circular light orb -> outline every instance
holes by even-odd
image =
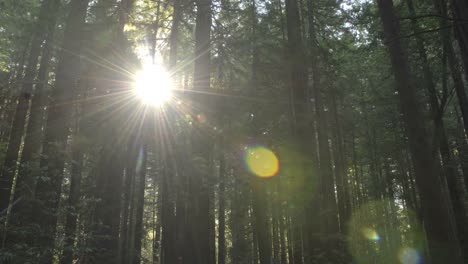
[[[386,215],[388,211],[388,204],[395,201],[386,199],[382,200],[378,200],[365,203],[354,209],[348,224],[348,232],[347,239],[348,249],[351,254],[353,259],[353,263],[359,264],[376,263],[423,264],[423,259],[420,253],[424,246],[424,234],[422,231],[422,227],[416,224],[413,226],[408,225],[408,222],[412,222],[417,223],[417,215],[412,211],[402,207],[398,213],[406,217],[397,217],[394,219],[396,228],[388,228]],[[406,240],[401,238],[404,231]],[[381,230],[386,230],[385,234],[379,232]],[[386,243],[379,243],[382,241]]]
[[[161,106],[169,100],[172,96],[173,84],[171,79],[168,73],[162,66],[158,65],[150,64],[146,64],[141,71],[136,74],[134,84],[134,91],[136,95],[144,104],[156,106]]]
[[[418,264],[422,263],[422,259],[419,253],[416,249],[408,247],[405,247],[400,250],[398,256],[401,264]]]
[[[246,149],[245,157],[245,161],[249,171],[258,176],[262,178],[269,178],[275,176],[279,170],[279,161],[276,155],[272,151],[267,148],[260,146],[252,147]]]
[[[366,239],[373,241],[379,241],[381,239],[377,232],[373,229],[371,228],[363,228],[362,233]]]

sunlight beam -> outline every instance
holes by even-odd
[[[140,72],[135,75],[134,86],[134,90],[136,95],[144,104],[159,107],[163,105],[167,102],[172,98],[173,84],[171,79],[168,73],[162,66],[153,64],[146,64]]]

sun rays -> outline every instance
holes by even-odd
[[[142,70],[137,73],[135,77],[135,81],[133,85],[134,92],[138,98],[145,104],[159,107],[170,100],[172,96],[173,88],[173,82],[171,79],[169,74],[162,66],[154,64],[145,64]]]

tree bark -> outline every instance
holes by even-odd
[[[134,250],[135,252],[133,262],[135,264],[139,264],[141,260],[141,254],[143,234],[143,219],[145,194],[146,180],[146,172],[147,150],[146,143],[142,143],[139,150],[137,162],[136,171],[139,180],[136,195],[137,193],[136,202],[136,212],[135,235]]]
[[[38,244],[42,252],[40,263],[52,263],[55,233],[57,218],[56,214],[61,192],[61,185],[63,176],[64,162],[64,154],[66,149],[67,139],[69,132],[69,127],[71,108],[69,104],[72,100],[74,95],[73,91],[79,78],[80,72],[80,61],[76,54],[81,54],[81,44],[84,24],[89,0],[72,0],[69,5],[70,13],[67,20],[64,36],[63,50],[61,53],[57,70],[55,87],[51,97],[52,101],[48,109],[48,119],[45,130],[45,140],[43,146],[44,157],[41,160],[40,167],[47,173],[38,179],[36,190],[36,198],[40,205],[33,210],[34,220],[42,229],[38,240]]]
[[[71,150],[71,174],[69,196],[66,210],[65,231],[65,236],[63,249],[63,253],[60,260],[60,264],[71,264],[73,260],[73,255],[77,223],[79,198],[81,194],[81,185],[84,153],[81,139],[83,135],[80,132],[80,128],[83,124],[83,114],[82,116],[83,107],[77,105],[75,108],[75,113],[74,120],[75,118],[74,133]],[[84,93],[88,87],[87,83],[81,83],[79,89],[75,98],[83,98],[85,97]],[[84,100],[76,100],[79,102]]]
[[[422,65],[424,78],[424,83],[426,87],[429,98],[430,107],[435,130],[435,136],[437,139],[439,151],[441,156],[450,197],[454,210],[455,220],[457,225],[458,235],[461,244],[462,252],[468,252],[468,244],[466,240],[466,212],[464,203],[458,188],[459,183],[458,176],[449,145],[445,129],[445,125],[443,119],[443,110],[446,105],[440,105],[437,97],[437,93],[433,79],[433,75],[429,66],[426,49],[424,45],[424,41],[420,36],[416,36],[417,46]],[[440,34],[441,40],[444,44],[443,46],[448,47],[448,54],[449,63],[455,63],[453,53],[453,49],[450,49],[451,45],[448,41],[450,37],[444,29]],[[407,0],[409,12],[412,17],[417,17],[412,0]],[[461,85],[461,79],[454,83],[456,87],[460,85],[462,86],[457,88],[462,90],[456,95],[466,96],[463,85]],[[412,19],[413,32],[419,32],[420,28],[416,19]],[[446,22],[441,22],[440,27],[446,26]],[[464,100],[459,100],[460,104]],[[438,2],[440,0],[434,0]]]
[[[453,209],[451,204],[445,194],[445,186],[441,183],[440,176],[440,165],[435,159],[432,153],[425,128],[419,102],[418,102],[407,57],[398,37],[399,36],[400,28],[393,4],[393,0],[378,0],[378,5],[382,22],[384,27],[385,43],[389,51],[397,86],[401,109],[405,126],[409,141],[409,146],[413,157],[416,180],[421,200],[422,214],[426,231],[429,249],[430,258],[432,263],[442,263],[449,261],[452,263],[462,263],[461,252],[459,244],[456,236],[456,228],[453,223]]]
[[[25,135],[23,148],[21,158],[21,165],[19,169],[17,184],[17,188],[15,190],[15,200],[18,199],[24,195],[27,197],[32,198],[34,194],[35,180],[33,176],[35,170],[37,171],[38,165],[32,161],[39,161],[40,150],[43,137],[42,127],[44,123],[44,116],[45,112],[44,107],[46,103],[48,86],[50,62],[53,52],[53,44],[55,33],[54,27],[57,19],[57,15],[54,15],[55,19],[50,18],[49,23],[49,28],[41,57],[40,65],[37,77],[37,83],[35,87],[33,98],[31,100],[31,109],[30,107],[28,126]]]
[[[225,178],[226,171],[226,167],[224,154],[220,152],[219,163],[219,198],[218,207],[219,205],[218,212],[218,253],[217,260],[218,258],[217,264],[226,264],[226,248],[225,225],[225,188],[226,176]],[[221,152],[223,149],[221,146]],[[224,144],[219,144],[222,146]]]
[[[184,259],[184,263],[203,264],[210,263],[210,185],[207,169],[210,161],[210,153],[212,149],[212,145],[207,136],[200,133],[206,124],[197,124],[200,130],[192,131],[192,157],[196,157],[200,158],[196,165],[192,160],[190,165],[192,174],[189,178],[189,194],[190,200],[187,214],[189,226],[188,247],[192,250],[191,259]],[[206,97],[210,90],[210,85],[211,35],[212,16],[211,11],[211,0],[196,0],[197,10],[195,32],[195,43],[193,89],[196,93],[192,97],[196,107],[195,117],[203,117],[210,122],[212,117],[210,112],[215,110],[210,108],[210,101]]]
[[[12,126],[8,145],[2,170],[0,177],[0,212],[8,207],[13,181],[17,167],[17,163],[19,155],[22,138],[25,130],[26,120],[26,116],[29,109],[29,105],[33,90],[33,83],[35,79],[37,71],[37,65],[41,51],[41,46],[48,31],[52,31],[55,24],[55,14],[59,5],[59,0],[44,0],[41,4],[39,16],[34,32],[30,49],[29,57],[24,77],[22,81],[22,86],[20,94],[17,99],[17,104]]]
[[[266,185],[265,179],[258,178],[254,178],[252,183],[253,187],[252,194],[253,194],[252,201],[252,205],[253,213],[255,224],[255,228],[257,232],[257,239],[259,256],[260,264],[269,264],[271,260],[272,254],[272,249],[270,228],[270,224],[267,207],[268,201],[267,194],[264,188],[265,183]]]
[[[94,212],[94,236],[93,246],[100,249],[96,252],[92,252],[93,257],[97,263],[118,263],[119,254],[118,250],[119,240],[119,233],[121,209],[121,199],[123,168],[123,157],[126,157],[120,152],[123,150],[115,150],[110,142],[106,142],[102,152],[101,158],[98,164],[96,184],[96,191],[95,198],[99,201],[96,206]]]
[[[468,2],[461,0],[450,0],[452,12],[455,23],[454,27],[455,31],[455,37],[458,43],[459,48],[461,52],[463,64],[464,65],[465,75],[466,79],[468,79],[468,27],[466,22],[468,21]],[[446,4],[441,1],[444,6]]]
[[[454,48],[451,42],[451,37],[446,18],[448,15],[447,9],[445,1],[439,0],[433,0],[434,5],[436,13],[440,15],[439,24],[440,29],[439,35],[448,59],[448,63],[452,76],[453,82],[461,111],[465,132],[466,137],[468,134],[468,97],[465,90],[463,79],[462,75],[458,67],[458,61],[455,52]],[[464,27],[461,22],[457,22],[458,26],[454,26],[457,30]],[[462,56],[464,62],[468,62],[468,54],[463,54],[467,56]],[[460,39],[458,33],[457,35],[457,39],[461,40]],[[452,0],[453,3],[457,2],[457,0]],[[463,52],[463,47],[461,47],[462,51]],[[464,65],[468,67],[468,64]]]
[[[347,234],[347,223],[351,216],[351,198],[349,194],[349,186],[347,177],[346,162],[345,154],[344,143],[342,132],[342,127],[339,116],[335,89],[333,89],[331,96],[331,114],[334,121],[335,126],[333,129],[334,134],[333,143],[333,153],[335,168],[336,185],[337,189],[338,206],[340,230],[342,234]]]

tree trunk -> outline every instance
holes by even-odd
[[[56,18],[49,20],[49,29],[45,42],[41,58],[40,66],[37,77],[37,82],[31,102],[28,125],[24,140],[24,146],[22,152],[20,169],[18,174],[17,187],[15,190],[15,200],[23,196],[32,198],[34,194],[35,180],[33,176],[38,167],[35,161],[39,161],[40,150],[43,137],[42,127],[44,123],[44,105],[45,107],[47,97],[49,68],[50,60],[53,54],[53,44],[55,32],[54,28],[56,23]]]
[[[189,196],[190,198],[187,215],[190,225],[189,229],[188,246],[192,251],[191,259],[184,259],[184,262],[196,264],[206,264],[210,262],[210,191],[208,171],[212,146],[208,137],[200,132],[206,124],[201,124],[196,131],[192,131],[192,152],[190,164],[190,170],[193,174],[189,178]],[[210,90],[211,33],[212,18],[211,13],[211,0],[196,0],[197,9],[195,33],[195,43],[193,88],[197,93],[193,95],[193,101],[196,105],[195,109],[200,110],[195,113],[195,117],[203,117],[210,121],[212,116],[208,112],[215,110],[208,107],[212,105],[206,97]],[[200,159],[196,164],[192,161],[194,156]]]
[[[170,37],[169,41],[170,45],[169,64],[169,69],[174,69],[174,68],[177,63],[177,57],[179,33],[179,26],[182,16],[181,0],[174,0],[173,5],[173,17],[171,27]]]
[[[146,182],[146,167],[147,153],[147,149],[146,145],[142,145],[140,149],[138,156],[136,170],[137,176],[138,174],[139,183],[136,194],[137,194],[136,201],[136,213],[135,234],[135,238],[134,249],[135,253],[133,264],[139,264],[141,260],[141,253],[143,234],[143,225],[144,201]]]
[[[461,0],[451,0],[450,2],[452,7],[453,19],[455,23],[454,27],[456,40],[458,41],[458,45],[460,49],[464,66],[466,79],[468,79],[468,26],[465,24],[468,20],[468,2]],[[442,18],[445,20],[445,17]]]
[[[218,212],[218,253],[217,260],[218,258],[217,264],[226,264],[226,248],[225,225],[225,186],[226,176],[225,178],[226,171],[225,158],[223,153],[220,153],[219,162],[219,200],[218,207],[219,205]],[[221,146],[221,151],[224,151],[222,147],[224,145],[220,144]]]
[[[458,235],[460,241],[462,252],[468,252],[468,244],[466,240],[466,212],[464,203],[458,188],[459,183],[458,176],[449,145],[445,129],[443,118],[443,111],[444,105],[440,105],[437,97],[437,93],[433,79],[433,75],[428,63],[427,54],[422,37],[417,35],[417,46],[422,65],[424,77],[424,81],[429,97],[429,101],[437,139],[446,179],[452,204],[454,209],[455,219],[457,225]],[[448,47],[448,53],[449,63],[455,63],[451,44],[447,42],[449,37],[447,33],[440,32],[441,39],[445,47]],[[407,0],[409,12],[412,17],[417,17],[412,0]],[[412,19],[413,32],[419,32],[420,28],[416,19]],[[461,88],[461,96],[466,96],[463,85]],[[446,26],[446,22],[441,22],[440,27]],[[454,84],[462,85],[460,80]],[[461,105],[462,100],[459,100]]]
[[[94,224],[95,234],[93,247],[99,248],[99,251],[93,253],[96,263],[118,263],[119,254],[118,250],[119,240],[119,233],[121,209],[122,175],[123,177],[123,157],[127,157],[121,153],[122,149],[114,149],[110,142],[106,142],[98,165],[96,185],[96,198],[98,202],[95,208]]]
[[[351,214],[351,205],[348,184],[346,162],[344,144],[341,124],[339,116],[335,88],[331,95],[331,112],[334,122],[335,127],[333,129],[334,134],[333,145],[333,152],[335,168],[336,182],[338,203],[339,213],[339,218],[340,230],[342,234],[347,234],[347,222],[349,221]]]
[[[2,170],[0,177],[0,212],[8,207],[13,181],[17,167],[17,163],[22,139],[25,130],[26,120],[26,116],[29,108],[29,104],[33,91],[33,83],[36,77],[38,60],[41,52],[41,46],[48,31],[52,31],[55,24],[55,14],[58,8],[59,0],[43,0],[41,6],[39,16],[33,35],[28,61],[24,77],[22,81],[22,86],[15,112],[8,145]]]
[[[422,115],[414,86],[410,69],[406,54],[400,42],[399,37],[400,29],[397,16],[396,16],[392,0],[379,0],[378,4],[384,30],[386,44],[389,50],[397,86],[401,109],[409,140],[409,146],[413,157],[416,180],[421,200],[422,212],[424,224],[426,230],[430,256],[433,263],[442,263],[449,261],[452,263],[462,263],[461,252],[456,235],[456,228],[453,224],[453,209],[451,204],[445,194],[445,186],[441,184],[440,175],[440,165],[434,158],[428,141],[428,137],[425,128]]]
[[[48,110],[48,119],[45,131],[45,140],[43,146],[44,158],[42,158],[40,168],[47,172],[44,176],[39,178],[37,182],[36,193],[36,198],[40,205],[35,207],[33,214],[36,223],[41,227],[42,231],[39,236],[38,243],[42,252],[41,263],[52,263],[53,249],[57,217],[56,213],[60,196],[64,165],[64,155],[66,148],[69,127],[71,108],[69,104],[72,100],[80,72],[80,64],[78,55],[81,51],[81,44],[83,29],[89,0],[72,0],[69,5],[70,14],[67,20],[64,36],[63,50],[61,54],[57,70],[55,88],[52,94],[52,100]]]
[[[253,213],[255,224],[255,228],[257,232],[257,237],[259,256],[260,264],[269,264],[271,260],[272,254],[271,241],[270,224],[267,207],[268,201],[267,194],[264,188],[266,179],[254,178],[253,181],[253,190],[252,205]]]
[[[322,84],[320,78],[321,71],[319,67],[320,63],[319,59],[318,48],[316,42],[315,20],[314,9],[312,0],[308,0],[309,30],[310,65],[312,74],[312,90],[314,98],[315,110],[317,125],[317,131],[319,155],[320,181],[322,200],[322,214],[324,230],[330,234],[339,232],[339,227],[337,215],[337,205],[335,197],[335,191],[333,175],[327,129],[328,129],[328,123],[325,110],[324,109],[325,105],[321,88]]]
[[[445,1],[439,0],[433,0],[434,5],[436,13],[442,17],[439,20],[439,26],[441,29],[439,32],[440,38],[447,56],[448,62],[452,76],[453,81],[456,93],[461,111],[463,122],[465,130],[465,136],[468,135],[468,98],[465,89],[463,81],[462,75],[458,67],[458,61],[456,57],[455,51],[451,42],[451,38],[449,29],[446,17],[448,17],[448,14]],[[468,57],[462,56],[464,61],[468,62]],[[456,28],[460,28],[465,26],[456,26]],[[461,21],[456,23],[462,25]],[[454,0],[451,2],[455,2],[458,0]]]
[[[71,150],[71,171],[70,188],[67,207],[66,209],[65,232],[65,236],[63,249],[63,253],[60,260],[60,264],[71,264],[73,260],[73,255],[77,223],[78,213],[78,205],[81,192],[81,185],[83,165],[83,156],[84,158],[83,148],[81,140],[82,135],[80,132],[80,128],[82,125],[82,120],[83,116],[80,110],[83,111],[83,107],[75,106],[75,120],[74,133]],[[81,84],[81,94],[79,91],[75,98],[84,98],[85,89],[88,88],[87,84]],[[76,101],[82,101],[81,99]]]

